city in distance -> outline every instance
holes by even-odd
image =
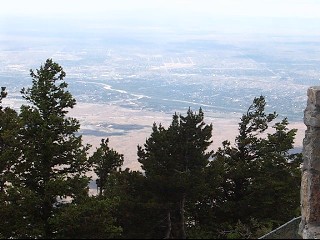
[[[31,19],[29,23],[16,23],[17,28],[7,29],[1,33],[0,48],[0,85],[7,87],[8,97],[3,103],[18,108],[22,102],[20,92],[21,88],[31,86],[29,70],[39,68],[47,58],[51,58],[63,67],[67,75],[65,79],[69,86],[69,90],[77,100],[77,108],[69,112],[81,122],[81,131],[86,141],[96,146],[100,143],[100,139],[109,137],[111,145],[125,156],[125,165],[132,168],[138,168],[136,153],[137,145],[142,145],[150,133],[153,122],[169,124],[172,116],[175,112],[185,114],[188,107],[197,112],[201,106],[205,114],[205,121],[214,125],[215,148],[221,145],[221,141],[227,139],[232,141],[237,132],[237,124],[240,120],[241,115],[245,113],[255,97],[265,96],[267,103],[266,112],[277,112],[280,119],[287,117],[292,126],[298,127],[300,136],[297,138],[296,147],[301,147],[305,127],[303,123],[303,112],[306,106],[307,98],[306,94],[309,87],[320,83],[320,44],[316,39],[320,36],[311,34],[293,34],[242,32],[237,31],[225,33],[206,29],[183,31],[170,31],[164,28],[154,29],[145,28],[133,31],[130,27],[120,29],[108,27],[69,28],[52,30],[46,26],[41,26],[35,31],[30,31],[34,23]],[[223,125],[227,130],[222,131]]]

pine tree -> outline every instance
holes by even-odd
[[[123,160],[123,155],[110,148],[108,145],[109,141],[109,139],[102,139],[100,145],[89,159],[89,160],[94,171],[97,175],[97,177],[98,177],[96,181],[99,189],[99,195],[102,196],[105,189],[107,185],[108,177],[113,173],[117,171],[123,164],[124,158]]]
[[[3,109],[2,104],[2,99],[7,96],[6,88],[2,86],[0,96],[0,193],[4,193],[5,189],[6,182],[8,182],[11,174],[11,167],[14,161],[19,155],[19,151],[17,148],[18,143],[17,140],[19,126],[18,115],[16,111],[8,107]]]
[[[148,183],[142,172],[136,171],[132,171],[127,168],[123,171],[114,172],[109,176],[109,180],[104,193],[104,198],[119,199],[119,204],[114,215],[117,220],[117,224],[123,228],[122,237],[126,239],[157,239],[163,237],[163,233],[166,229],[166,215],[164,214],[162,206],[153,195],[154,186]]]
[[[0,110],[0,192],[4,192],[6,183],[9,183],[12,179],[13,176],[12,167],[15,161],[19,158],[20,154],[19,143],[17,139],[19,127],[19,122],[18,115],[16,111],[10,108],[5,108],[4,111]]]
[[[269,126],[277,117],[277,113],[266,114],[265,111],[266,102],[264,96],[254,99],[253,103],[248,109],[247,113],[243,115],[239,124],[239,134],[235,139],[235,146],[231,145],[230,141],[224,141],[223,146],[218,149],[210,166],[211,168],[224,167],[223,179],[218,196],[220,197],[215,199],[214,210],[226,229],[231,226],[235,226],[240,222],[246,225],[254,220],[258,220],[260,224],[270,224],[274,227],[296,216],[299,205],[300,172],[299,165],[301,162],[301,154],[293,154],[289,152],[293,148],[294,138],[297,130],[293,129],[289,130],[287,127],[289,123],[286,118],[272,125],[273,131],[269,130]],[[275,207],[279,210],[274,211]]]
[[[7,96],[6,87],[1,87],[0,98],[0,103],[1,105],[2,103],[2,99],[3,99]],[[0,111],[2,108],[2,107],[0,104]]]
[[[79,204],[70,204],[62,207],[62,208],[50,222],[55,230],[55,238],[58,239],[120,239],[122,236],[122,228],[115,224],[116,220],[114,217],[117,211],[119,202],[117,199],[113,199],[103,198],[99,196],[91,196]]]
[[[20,144],[18,140],[18,133],[20,126],[20,122],[16,111],[8,107],[4,108],[0,105],[0,211],[0,215],[2,218],[2,222],[0,226],[0,235],[4,238],[8,238],[12,237],[12,233],[21,226],[19,223],[23,216],[21,215],[22,209],[17,210],[16,205],[12,204],[13,199],[15,202],[20,201],[16,197],[16,194],[11,187],[14,181],[14,175],[13,166],[15,162],[16,162],[20,155],[20,150],[19,148]],[[3,98],[5,98],[7,94],[4,87],[2,87],[0,97],[0,103],[1,104]]]
[[[79,123],[75,118],[67,117],[68,109],[73,108],[76,103],[70,92],[66,90],[68,85],[63,80],[66,75],[61,66],[49,59],[36,71],[30,70],[30,74],[32,78],[32,87],[27,89],[23,88],[21,92],[23,96],[30,104],[21,106],[21,111],[20,116],[22,123],[20,134],[21,147],[23,155],[15,165],[16,176],[17,174],[20,181],[16,184],[30,191],[35,199],[33,219],[39,219],[39,224],[40,228],[38,237],[42,237],[47,238],[53,235],[49,220],[53,217],[53,213],[62,203],[61,199],[70,199],[73,201],[80,201],[80,199],[88,194],[88,184],[89,178],[84,174],[88,171],[87,156],[87,151],[89,146],[83,146],[81,136],[77,136],[76,134],[80,127]]]
[[[185,211],[186,201],[190,199],[194,200],[198,190],[204,181],[203,174],[205,168],[209,162],[209,158],[213,152],[205,152],[211,143],[212,131],[212,125],[207,125],[203,122],[204,116],[201,107],[198,114],[194,113],[189,109],[186,116],[174,114],[171,125],[166,130],[160,123],[159,127],[154,123],[150,138],[146,140],[144,147],[138,146],[138,160],[142,165],[147,180],[153,187],[155,196],[162,202],[166,210],[167,230],[163,237],[170,238],[186,238],[186,222]]]

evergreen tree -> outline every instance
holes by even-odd
[[[147,180],[153,187],[153,193],[163,205],[166,211],[167,229],[163,237],[170,238],[186,238],[186,226],[187,220],[185,214],[186,200],[195,200],[199,188],[204,182],[204,170],[209,162],[209,158],[213,152],[205,152],[211,143],[212,131],[212,125],[207,125],[203,122],[204,116],[201,107],[198,114],[194,113],[189,109],[186,116],[174,114],[171,125],[166,130],[160,123],[159,127],[154,123],[150,138],[145,141],[144,148],[138,145],[138,160],[142,165]]]
[[[7,96],[6,87],[1,87],[0,96],[0,103],[1,105],[2,103],[2,99],[3,99]],[[0,111],[2,108],[2,107],[0,104]]]
[[[116,220],[116,224],[122,228],[122,232],[121,237],[125,239],[154,239],[161,238],[162,234],[165,229],[165,216],[161,213],[163,212],[162,205],[158,203],[154,197],[150,188],[151,186],[147,183],[146,179],[140,171],[132,171],[127,168],[123,171],[118,171],[111,173],[106,184],[102,199],[110,199],[119,201],[114,216]]]
[[[5,91],[5,87],[2,87],[0,97],[0,215],[2,218],[2,222],[0,226],[0,235],[4,238],[9,238],[13,236],[12,234],[18,231],[21,226],[26,226],[26,224],[19,224],[24,221],[23,216],[21,213],[25,211],[17,208],[19,200],[17,197],[17,191],[11,187],[14,181],[15,172],[13,170],[13,166],[19,157],[20,153],[18,137],[18,133],[20,125],[17,112],[9,107],[4,108],[1,106],[2,100],[8,95]],[[19,192],[22,192],[21,188]]]
[[[118,208],[119,201],[115,199],[110,199],[92,196],[78,204],[72,204],[64,205],[62,208],[50,222],[54,229],[54,238],[61,239],[118,239],[122,237],[122,231],[121,227],[116,226],[116,219],[112,216],[115,216]]]
[[[52,236],[52,230],[49,219],[53,217],[54,213],[63,202],[62,199],[69,199],[73,201],[79,201],[88,194],[88,185],[89,179],[85,174],[88,168],[86,153],[87,154],[88,146],[83,146],[81,136],[75,136],[80,126],[78,120],[66,116],[69,108],[73,108],[76,103],[70,92],[66,91],[68,85],[63,80],[66,75],[61,66],[49,59],[36,71],[30,70],[32,79],[32,87],[27,89],[23,88],[21,92],[23,96],[31,105],[22,105],[20,116],[22,123],[22,127],[20,133],[22,156],[16,164],[14,170],[19,179],[17,185],[26,189],[31,192],[34,199],[33,213],[37,216],[31,216],[39,221],[40,228],[38,236],[32,237],[42,237],[47,238]]]
[[[6,182],[10,181],[9,179],[10,175],[12,178],[12,171],[11,167],[14,161],[18,158],[19,152],[17,148],[18,144],[17,138],[18,134],[19,124],[18,115],[16,111],[8,107],[3,109],[2,104],[2,99],[7,96],[7,92],[5,92],[5,87],[2,86],[0,96],[0,193],[4,193],[5,189]]]
[[[99,195],[101,196],[103,195],[103,191],[106,187],[108,179],[108,178],[111,174],[115,172],[122,166],[124,159],[123,160],[123,155],[110,148],[108,145],[109,141],[109,139],[102,139],[100,145],[89,159],[94,171],[97,175],[98,177],[96,181],[99,189]]]
[[[124,160],[122,154],[120,154],[108,146],[109,139],[102,139],[100,145],[89,159],[94,171],[98,177],[96,182],[99,190],[99,196],[96,201],[119,202],[112,213],[116,221],[115,225],[122,226],[121,238],[130,239],[144,239],[153,238],[159,236],[158,232],[160,227],[158,226],[164,223],[158,223],[158,217],[162,209],[159,209],[159,205],[153,201],[153,197],[142,173],[137,171],[131,171],[128,169],[120,170]]]
[[[289,152],[293,147],[294,139],[297,129],[287,129],[288,122],[286,118],[281,121],[274,124],[273,131],[268,129],[269,125],[276,119],[277,113],[265,114],[265,107],[266,103],[264,97],[260,96],[259,98],[255,98],[247,113],[243,115],[239,124],[239,134],[236,138],[234,147],[229,141],[224,141],[222,147],[218,149],[214,155],[214,159],[211,163],[210,168],[216,168],[222,165],[224,169],[222,185],[219,192],[214,200],[213,210],[220,220],[222,228],[229,231],[240,223],[246,225],[256,220],[265,227],[271,224],[273,228],[291,219],[296,216],[299,207],[300,171],[299,166],[301,162],[301,154],[293,154]]]

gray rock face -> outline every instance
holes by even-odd
[[[320,238],[320,86],[309,87],[307,94],[308,96],[307,106],[304,113],[304,122],[307,128],[303,142],[303,162],[301,186],[301,221],[299,227],[299,234],[305,239],[316,239]]]

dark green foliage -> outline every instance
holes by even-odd
[[[185,227],[187,219],[185,217],[185,207],[186,201],[195,200],[199,190],[204,182],[204,171],[209,162],[209,158],[212,153],[207,153],[206,150],[211,143],[212,129],[212,125],[206,125],[203,121],[204,116],[201,108],[198,114],[194,113],[189,109],[186,117],[182,116],[174,115],[171,124],[167,130],[161,125],[158,127],[155,123],[153,126],[153,131],[150,137],[145,143],[144,148],[138,145],[138,161],[142,164],[142,168],[145,172],[146,178],[149,184],[153,186],[153,194],[164,207],[167,224],[167,228],[162,237],[172,238],[186,238],[186,234]]]
[[[17,138],[20,126],[20,122],[16,111],[8,107],[4,108],[0,105],[0,215],[2,218],[2,222],[0,226],[0,235],[4,238],[9,238],[13,232],[15,236],[25,237],[28,230],[22,229],[25,225],[21,222],[28,223],[29,221],[23,218],[23,212],[28,211],[28,207],[19,209],[23,189],[16,190],[11,187],[15,178],[14,164],[20,155],[20,144]],[[1,87],[0,104],[7,94],[4,87]],[[27,198],[29,197],[25,196],[23,197]]]
[[[31,88],[21,90],[23,97],[32,105],[28,106],[22,105],[20,115],[22,126],[20,133],[20,147],[22,151],[22,155],[16,163],[14,167],[19,180],[16,184],[29,190],[37,196],[37,203],[33,206],[40,214],[43,231],[39,236],[44,237],[51,237],[52,231],[49,220],[53,213],[54,205],[58,206],[60,202],[59,198],[70,198],[75,201],[82,198],[87,195],[87,188],[89,179],[85,174],[88,168],[86,153],[88,147],[82,145],[82,141],[81,136],[75,135],[80,126],[77,120],[66,116],[68,111],[67,108],[72,108],[75,104],[75,100],[69,92],[64,89],[68,86],[63,80],[65,73],[59,65],[48,59],[44,65],[40,69],[35,72],[31,70],[31,75],[33,79],[33,84]]]
[[[249,222],[247,224],[243,224],[239,219],[238,221],[233,229],[230,231],[225,232],[225,233],[221,235],[224,236],[228,239],[256,239],[262,236],[266,233],[271,231],[272,230],[271,226],[271,222],[268,224],[263,225],[260,222],[253,218],[250,218]]]
[[[276,113],[266,115],[264,111],[265,105],[265,100],[262,96],[254,99],[253,103],[249,108],[247,113],[243,115],[239,124],[239,134],[236,138],[234,147],[229,141],[224,141],[222,147],[214,154],[214,158],[209,167],[214,169],[223,167],[224,171],[220,173],[223,178],[221,185],[212,200],[212,210],[220,221],[221,225],[221,231],[227,232],[235,228],[240,223],[249,226],[252,219],[259,222],[262,227],[267,226],[274,228],[286,222],[299,214],[300,188],[301,173],[299,168],[302,160],[301,154],[291,154],[290,150],[293,146],[296,129],[289,130],[287,127],[288,123],[287,118],[273,125],[273,131],[268,129],[270,123],[277,118]]]
[[[107,185],[108,179],[111,174],[115,172],[122,166],[124,159],[123,160],[123,155],[118,153],[114,150],[109,148],[108,144],[109,140],[109,139],[104,140],[103,138],[100,145],[89,159],[89,161],[92,166],[94,171],[97,175],[97,177],[98,177],[96,181],[99,189],[99,195],[102,196],[103,192]]]
[[[110,175],[110,179],[105,195],[109,197],[119,199],[119,204],[116,215],[117,224],[123,228],[122,238],[129,239],[158,239],[163,237],[163,233],[166,229],[166,215],[163,215],[163,205],[157,201],[153,196],[154,186],[149,185],[148,182],[141,172],[135,171],[130,171],[128,168],[123,171],[114,172],[114,173]]]
[[[42,236],[44,231],[44,225],[42,224],[41,217],[38,211],[35,206],[40,206],[41,202],[37,195],[33,192],[25,188],[17,187],[8,187],[5,192],[6,193],[1,194],[0,200],[1,202],[0,215],[2,219],[0,227],[0,232],[3,237],[7,239],[12,238],[28,239],[33,238],[38,238]]]
[[[7,96],[6,87],[1,87],[0,96],[0,105],[2,103],[2,99],[3,99]],[[2,106],[0,106],[0,111],[2,108]]]
[[[30,70],[30,75],[32,78],[32,88],[25,89],[23,88],[21,92],[26,100],[34,105],[41,115],[42,118],[56,117],[60,117],[64,118],[65,114],[68,112],[67,108],[73,108],[77,101],[72,97],[71,93],[65,90],[67,88],[68,84],[65,82],[63,80],[66,75],[62,67],[58,64],[52,61],[52,59],[47,59],[44,65],[35,71]],[[71,132],[78,130],[78,125],[74,124],[75,129]]]
[[[122,228],[115,226],[115,221],[114,217],[118,205],[118,201],[97,197],[90,197],[78,204],[71,204],[65,205],[50,219],[50,223],[52,224],[54,231],[53,237],[59,239],[118,239],[122,236]]]
[[[17,140],[18,132],[20,126],[20,122],[18,118],[18,115],[16,111],[8,107],[3,109],[2,109],[0,105],[0,193],[3,193],[5,190],[5,186],[12,180],[13,176],[13,171],[12,167],[15,161],[20,155],[19,145],[19,141]]]

